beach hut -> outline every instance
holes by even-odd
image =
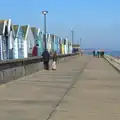
[[[31,30],[34,38],[33,43],[33,45],[37,44],[38,39],[37,32],[38,31],[36,27],[31,27]]]
[[[44,45],[44,41],[43,37],[44,35],[43,31],[39,28],[37,32],[38,39],[37,42],[39,46],[38,47],[38,54],[39,56],[42,55],[43,52],[45,48]]]
[[[54,35],[54,51],[58,52],[57,51],[57,42],[56,35]]]
[[[57,53],[57,54],[61,53],[59,51],[59,37],[55,35],[54,36],[54,51],[58,52]]]
[[[52,50],[52,45],[51,38],[51,34],[47,34],[46,38],[48,39],[46,41],[48,53],[49,52],[53,51]]]
[[[27,41],[24,40],[23,30],[21,26],[19,25],[13,25],[13,27],[15,34],[14,48],[14,58],[16,59],[20,58],[18,59],[23,58],[25,58],[25,53],[23,53],[27,51],[25,50],[24,49],[24,44],[26,43],[23,43]]]
[[[66,53],[65,52],[64,45],[64,38],[62,38],[61,46],[62,50],[62,54]]]
[[[38,44],[39,45],[40,43],[40,39],[38,35],[38,29],[35,27],[31,27],[32,32],[34,37],[34,45]],[[39,46],[38,47],[38,51],[37,55],[40,56],[41,55],[40,52]]]
[[[68,40],[68,53],[70,53],[70,40]]]
[[[8,55],[8,46],[9,48],[8,43],[8,29],[7,20],[0,20],[0,60],[4,60],[7,59]]]
[[[67,38],[65,39],[64,40],[64,50],[65,52],[63,53],[68,54],[68,42]]]
[[[54,35],[53,34],[49,35],[51,36],[51,51],[55,50],[54,45]]]
[[[13,59],[13,47],[15,36],[13,28],[11,19],[7,20],[0,20],[0,59],[3,60],[9,59]]]
[[[58,54],[61,54],[60,49],[61,38],[59,36],[58,38]]]
[[[60,37],[56,36],[56,44],[57,48],[56,46],[57,50],[56,49],[57,54],[60,54],[60,47],[59,42],[59,38]]]
[[[23,25],[25,26],[21,26],[23,30],[24,39],[25,41],[24,45],[26,52],[25,53],[25,57],[31,57],[32,55],[32,50],[35,45],[35,41],[34,36],[32,32],[32,30],[30,26],[31,25]],[[26,49],[27,46],[27,51]]]

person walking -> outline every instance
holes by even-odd
[[[57,57],[57,54],[55,50],[53,53],[53,61],[52,66],[52,70],[56,70]]]
[[[95,57],[95,49],[93,52],[93,57]]]
[[[100,55],[100,51],[98,49],[97,53],[98,59]]]
[[[55,50],[53,53],[53,61],[57,62],[57,54]]]
[[[46,49],[42,54],[44,66],[44,69],[49,70],[49,65],[50,55],[48,51]]]

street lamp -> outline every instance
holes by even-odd
[[[80,37],[80,49],[81,47],[82,37],[81,39]]]
[[[71,27],[72,37],[72,42],[74,45],[74,31]]]
[[[45,48],[46,50],[46,14],[49,12],[47,11],[42,11],[42,13],[44,16],[44,38]]]

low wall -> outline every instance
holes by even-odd
[[[1,61],[0,64],[0,84],[2,84],[10,81],[15,80],[24,76],[26,76],[30,74],[34,73],[42,69],[43,69],[44,65],[43,67],[43,61],[42,57],[30,57],[32,58],[21,59],[11,60],[5,61]],[[76,53],[74,54],[58,55],[58,60],[57,62],[58,64],[62,62],[66,61],[72,58],[75,58],[80,54]],[[52,63],[52,57],[50,61],[50,67]]]
[[[109,55],[104,55],[104,58],[115,68],[119,71],[120,71],[120,59],[113,57]]]

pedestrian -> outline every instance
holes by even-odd
[[[57,62],[57,54],[55,50],[53,53],[53,61]]]
[[[103,50],[103,58],[105,53]]]
[[[32,51],[32,55],[33,57],[38,55],[38,46],[40,45],[36,44],[33,48]]]
[[[53,53],[53,61],[52,66],[52,70],[56,70],[57,57],[57,54],[55,50]]]
[[[93,52],[93,57],[95,57],[95,49]]]
[[[49,70],[49,64],[50,56],[49,52],[45,49],[45,50],[42,54],[44,66],[44,69]]]
[[[98,59],[100,55],[100,51],[98,49],[97,53]]]
[[[104,56],[104,51],[102,49],[101,54],[102,59]]]

